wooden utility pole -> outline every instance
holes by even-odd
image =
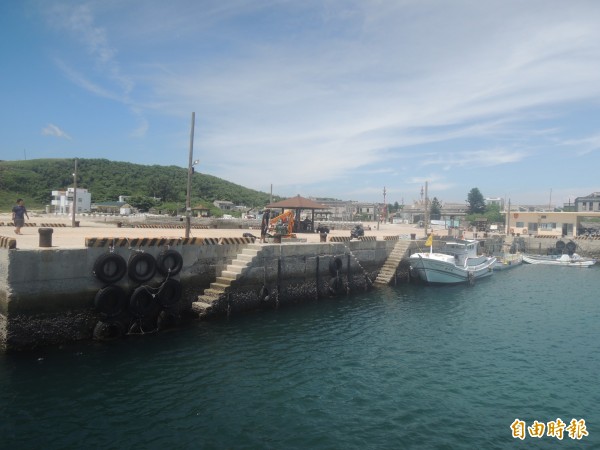
[[[186,207],[186,219],[185,238],[190,238],[191,220],[191,185],[193,166],[193,146],[194,132],[195,116],[195,112],[192,112],[191,124],[190,141],[189,151],[188,174],[187,184]]]

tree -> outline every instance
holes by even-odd
[[[441,212],[442,206],[437,197],[434,197],[431,202],[430,211],[430,218],[433,220],[440,220],[441,218]]]
[[[492,204],[486,207],[485,217],[488,219],[488,223],[504,223],[504,216],[500,211],[500,206],[497,204]]]
[[[149,197],[137,196],[133,196],[128,199],[128,203],[132,206],[137,209],[141,212],[147,212],[150,208],[154,207],[156,203],[153,199]]]
[[[478,188],[472,188],[468,195],[467,201],[468,205],[468,214],[483,214],[486,209],[484,198],[482,194]]]

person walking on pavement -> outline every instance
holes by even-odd
[[[23,201],[22,199],[17,199],[16,204],[12,210],[12,218],[14,223],[15,229],[15,234],[22,234],[20,230],[24,225],[25,220],[24,217],[26,216],[29,221],[29,217]]]

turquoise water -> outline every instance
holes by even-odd
[[[581,269],[526,265],[499,273],[472,286],[402,286],[198,324],[191,327],[154,336],[132,337],[114,344],[86,344],[0,357],[0,448],[193,449],[197,448],[312,449],[600,448],[600,301],[600,267]],[[574,440],[565,435],[562,441],[552,437],[513,439],[510,426],[517,417],[525,422],[584,419],[589,436]]]

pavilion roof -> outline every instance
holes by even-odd
[[[325,205],[321,204],[309,199],[297,195],[296,197],[293,197],[273,203],[267,205],[266,208],[279,208],[302,209],[329,209],[329,207]]]

